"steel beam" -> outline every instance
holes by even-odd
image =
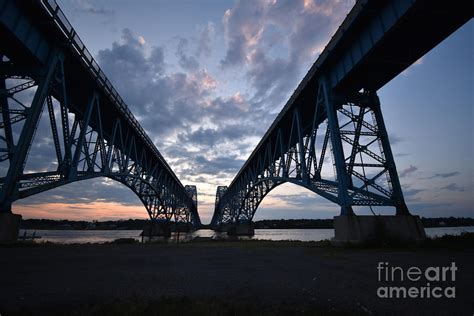
[[[29,111],[20,135],[18,143],[14,151],[4,184],[0,193],[0,212],[11,212],[11,204],[18,192],[17,184],[19,178],[22,174],[25,162],[31,143],[34,134],[36,130],[40,115],[43,109],[44,102],[50,87],[50,83],[56,69],[58,61],[58,53],[54,53],[49,59],[48,63],[45,66],[46,77],[39,79],[38,87],[34,97]]]
[[[347,171],[341,139],[339,124],[337,116],[337,105],[332,101],[326,85],[325,79],[322,78],[319,85],[319,93],[323,95],[325,108],[328,119],[328,127],[330,131],[330,135],[334,157],[337,176],[338,188],[338,203],[341,207],[341,215],[349,215],[354,214],[351,205],[351,200],[348,193],[349,183]]]
[[[396,210],[396,215],[408,215],[410,214],[404,200],[403,194],[398,176],[394,159],[390,144],[388,135],[382,113],[379,99],[376,93],[371,93],[372,102],[371,105],[376,121],[382,146],[386,161],[386,166],[388,170],[393,192],[392,198],[395,202]]]

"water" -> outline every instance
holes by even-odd
[[[140,234],[141,230],[26,230],[28,236],[30,236],[36,231],[36,235],[43,237],[36,241],[48,241],[67,244],[70,243],[99,243],[110,242],[119,238],[133,238],[137,240],[141,240]],[[250,239],[267,240],[285,240],[316,241],[334,238],[334,229],[255,229],[255,235]],[[446,235],[459,235],[463,232],[474,232],[474,225],[467,227],[453,227],[425,228],[427,236],[432,237]],[[188,234],[180,233],[179,240],[189,240],[195,237],[225,238],[225,234],[221,233],[217,233],[211,230],[201,230]],[[23,236],[25,230],[20,230],[20,236]],[[176,239],[176,235],[172,235]]]
[[[31,236],[35,231],[37,236],[41,236],[41,239],[34,239],[40,242],[47,241],[66,244],[73,243],[99,243],[110,242],[120,238],[135,238],[139,241],[141,230],[32,230],[29,229],[25,230],[20,230],[20,240],[26,230],[27,236]]]

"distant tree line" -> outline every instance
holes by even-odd
[[[279,220],[266,220],[256,221],[254,224],[256,229],[324,229],[329,228],[327,229],[333,228],[333,220],[331,219],[281,219]]]
[[[425,227],[449,227],[470,226],[474,226],[474,218],[454,217],[429,218],[424,218],[422,217],[421,219]]]
[[[256,229],[320,229],[326,228],[329,229],[333,228],[333,219],[281,219],[279,220],[263,220],[254,222]],[[424,227],[449,227],[470,226],[474,226],[474,218],[440,217],[442,218],[428,218],[420,217]]]
[[[149,221],[148,219],[134,219],[110,221],[82,221],[60,220],[38,219],[23,219],[20,226],[25,229],[83,230],[142,230]],[[256,229],[329,229],[333,228],[333,219],[281,219],[279,220],[261,220],[254,223]],[[459,218],[453,217],[431,218],[422,218],[421,219],[425,227],[447,227],[474,226],[474,218]]]

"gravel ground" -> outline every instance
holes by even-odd
[[[319,306],[349,313],[357,311],[363,314],[403,314],[408,315],[439,314],[453,315],[457,314],[474,315],[474,250],[442,250],[426,249],[404,250],[351,249],[318,247],[311,243],[259,242],[205,242],[184,244],[154,244],[60,245],[0,247],[0,315],[4,316],[19,310],[33,310],[41,312],[43,306],[64,306],[65,310],[71,306],[113,299],[158,299],[162,297],[189,297],[193,299],[220,299],[228,301],[295,306]],[[456,287],[456,299],[412,299],[382,299],[377,297],[377,288],[385,284],[378,281],[377,266],[379,261],[407,269],[412,266],[423,268],[431,266],[450,266],[453,261],[458,268],[455,283],[443,282],[437,284]],[[426,281],[419,283],[405,281],[402,286],[426,285]]]

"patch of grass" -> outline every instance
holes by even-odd
[[[24,247],[27,248],[33,247],[44,246],[61,245],[58,243],[56,243],[48,241],[44,241],[24,240],[17,240],[19,241],[15,242],[0,244],[1,247],[10,248]]]
[[[387,239],[373,240],[357,244],[351,243],[347,243],[340,245],[342,248],[363,249],[436,249],[447,249],[458,250],[474,248],[474,233],[468,232],[464,232],[459,235],[446,235],[439,237],[432,238],[428,237],[424,241],[414,242],[403,241],[396,239]]]
[[[427,248],[438,248],[457,249],[461,249],[474,248],[474,233],[470,232],[464,232],[459,235],[445,235],[440,237],[434,238],[427,238],[421,246]]]
[[[134,238],[118,238],[111,242],[111,243],[116,244],[134,244],[140,242]]]
[[[268,316],[279,315],[366,315],[364,311],[356,308],[344,309],[340,307],[322,306],[303,306],[287,304],[267,305],[261,303],[247,302],[234,302],[226,300],[216,299],[193,299],[186,297],[165,297],[155,300],[136,299],[120,300],[116,300],[72,306],[52,306],[30,309],[24,309],[16,311],[7,311],[8,315],[72,315],[76,316],[89,315],[111,316],[132,315],[145,315],[149,316],[156,315],[180,315],[200,315],[219,316],[230,315],[234,316],[243,315],[247,316],[256,315]]]

